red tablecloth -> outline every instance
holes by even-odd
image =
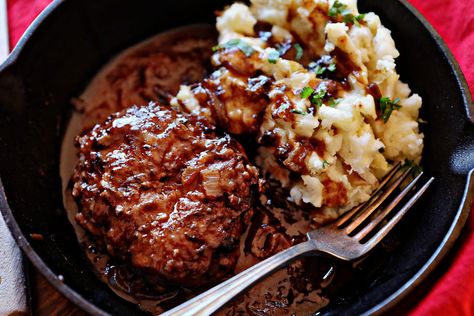
[[[412,315],[474,315],[474,216],[470,216],[467,226],[467,237],[455,256],[452,266],[437,282],[428,294],[412,311]],[[474,3],[470,0],[410,0],[435,27],[450,47],[461,66],[471,89],[474,93],[474,55]],[[8,0],[8,11],[10,26],[11,43],[12,48],[31,22],[51,0]]]

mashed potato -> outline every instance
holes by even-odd
[[[252,0],[250,6],[235,2],[216,19],[220,42],[211,60],[216,70],[200,87],[182,87],[173,103],[190,112],[205,115],[234,134],[253,136],[260,145],[257,163],[267,175],[279,181],[289,191],[290,197],[296,204],[308,203],[334,217],[360,203],[366,201],[381,179],[396,162],[407,159],[419,162],[423,147],[423,135],[419,131],[417,119],[422,102],[420,95],[412,94],[408,86],[400,81],[395,66],[395,60],[399,55],[389,30],[382,25],[378,16],[373,13],[359,14],[356,0]],[[257,84],[259,91],[249,96],[253,89]]]

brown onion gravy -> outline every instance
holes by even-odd
[[[209,26],[192,26],[163,33],[125,51],[99,72],[82,95],[73,101],[76,108],[65,135],[62,147],[60,172],[62,179],[64,207],[82,245],[97,274],[117,294],[127,300],[137,304],[144,310],[156,315],[186,300],[205,289],[188,289],[177,287],[158,287],[134,270],[128,264],[109,257],[104,250],[79,227],[74,218],[77,208],[72,198],[69,182],[76,160],[77,151],[74,146],[74,137],[112,113],[134,104],[146,104],[151,100],[168,103],[170,97],[177,92],[180,84],[198,82],[209,72],[208,63],[216,36],[215,31]],[[262,281],[220,311],[218,315],[309,315],[327,305],[329,301],[324,291],[333,278],[335,269],[327,259],[314,257],[297,261]],[[289,196],[277,185],[267,181],[264,193],[260,197],[252,222],[240,242],[241,254],[234,273],[241,272],[252,265],[278,252],[304,240],[308,231],[316,228],[311,220],[314,211],[299,209],[282,197]]]

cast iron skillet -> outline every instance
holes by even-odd
[[[3,214],[14,236],[30,260],[60,292],[87,312],[97,315],[144,315],[139,309],[116,296],[92,272],[63,210],[59,172],[59,155],[62,136],[70,114],[70,98],[78,95],[92,76],[117,52],[152,35],[171,28],[194,23],[214,23],[214,10],[222,8],[226,1],[200,0],[151,1],[147,0],[66,0],[54,2],[30,27],[6,63],[0,67],[0,171],[3,187],[0,183],[0,203]],[[401,55],[397,62],[403,80],[424,98],[422,117],[429,122],[424,128],[425,137],[424,169],[437,179],[428,194],[399,226],[394,233],[399,237],[400,245],[381,262],[376,259],[377,252],[367,259],[378,264],[376,273],[366,273],[356,290],[342,295],[340,300],[324,312],[330,314],[354,314],[387,311],[425,277],[446,253],[458,236],[468,215],[473,189],[470,170],[474,168],[474,145],[473,108],[467,86],[457,64],[448,49],[430,25],[405,1],[360,0],[361,12],[373,11],[380,15],[384,24],[391,29]],[[44,234],[44,240],[38,241],[30,239],[30,233]],[[64,282],[59,281],[58,275],[64,276]]]

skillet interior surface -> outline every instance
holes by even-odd
[[[71,112],[70,98],[79,94],[93,75],[115,54],[121,50],[150,36],[175,27],[197,23],[214,23],[214,10],[222,8],[227,1],[185,1],[68,0],[55,2],[29,30],[0,72],[0,172],[4,193],[0,190],[0,204],[9,226],[25,252],[54,285],[70,299],[92,314],[135,315],[145,314],[135,306],[118,297],[95,276],[78,244],[73,230],[66,217],[61,196],[61,181],[59,175],[59,155],[63,134]],[[401,55],[397,62],[402,79],[424,98],[421,117],[430,123],[422,127],[425,134],[424,169],[437,179],[427,195],[379,248],[395,248],[386,254],[379,249],[367,258],[356,288],[345,289],[324,313],[330,314],[359,314],[377,306],[377,310],[391,305],[387,298],[408,283],[412,284],[415,275],[437,251],[445,251],[457,236],[467,216],[471,198],[466,193],[470,189],[468,172],[474,167],[474,128],[471,121],[471,99],[464,80],[451,56],[442,43],[430,30],[402,1],[359,0],[361,12],[373,11],[380,15],[383,24],[391,30]],[[31,233],[44,234],[44,241],[34,241],[29,237]],[[55,275],[63,275],[64,282],[59,281]]]

